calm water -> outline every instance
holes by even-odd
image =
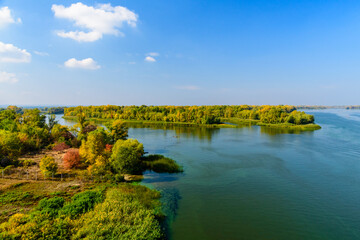
[[[255,126],[232,129],[211,129],[176,127],[140,128],[136,126],[129,129],[129,136],[141,140],[147,152],[163,154],[174,159],[184,166],[184,174],[172,175],[146,174],[143,183],[163,191],[164,210],[168,215],[171,239],[284,239],[360,239],[360,110],[322,110],[320,111],[307,111],[315,115],[317,123],[321,125],[323,129],[313,132],[305,132],[298,134],[280,134],[275,130]]]

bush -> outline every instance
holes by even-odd
[[[141,165],[140,158],[144,153],[143,144],[139,143],[136,139],[130,139],[126,140],[118,140],[113,147],[111,158],[111,164],[116,173],[124,173],[135,174],[141,172]]]
[[[102,202],[104,199],[104,191],[100,190],[98,191],[88,191],[76,194],[72,199],[72,201],[66,205],[64,207],[61,212],[62,215],[70,216],[71,218],[75,218],[80,215],[85,213],[94,208],[94,206],[98,203]]]
[[[65,200],[61,197],[55,197],[47,199],[46,198],[41,200],[38,205],[37,210],[39,210],[41,214],[46,214],[50,216],[51,217],[55,217],[58,213],[58,212],[63,206],[65,202]]]
[[[80,161],[80,157],[79,150],[77,149],[71,149],[64,155],[63,160],[64,167],[67,169],[70,169],[79,167],[81,163]]]
[[[28,167],[36,164],[36,162],[33,162],[35,161],[28,159],[23,160],[21,161],[21,165],[24,167]]]
[[[52,149],[55,151],[62,151],[70,148],[66,143],[62,142],[60,143],[56,143],[54,147]]]
[[[58,167],[57,163],[56,163],[54,158],[50,156],[45,156],[41,159],[40,164],[40,169],[44,176],[49,177],[56,173],[58,168]]]
[[[144,166],[144,170],[150,170],[159,173],[177,173],[182,172],[182,168],[172,159],[165,157],[161,155],[150,155],[142,158],[142,162]]]
[[[160,225],[156,218],[153,205],[149,207],[143,204],[135,189],[140,186],[130,187],[124,189],[117,189],[117,188],[108,190],[105,201],[102,203],[97,205],[94,210],[82,216],[78,223],[78,232],[74,235],[74,239],[132,239],[147,240],[160,239],[162,236]],[[150,202],[157,201],[153,197]],[[156,193],[154,196],[159,197]]]

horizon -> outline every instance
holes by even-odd
[[[215,1],[163,1],[151,2],[142,0],[124,1],[50,1],[0,0],[0,104],[22,106],[135,105],[171,105],[175,106],[210,105],[263,105],[352,106],[360,104],[360,98],[356,90],[360,87],[359,75],[360,33],[360,2],[346,1],[291,1]]]

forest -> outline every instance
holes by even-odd
[[[134,139],[128,139],[128,129],[120,119],[107,123],[106,129],[93,124],[84,117],[79,119],[79,123],[71,129],[57,123],[54,115],[45,116],[39,109],[24,109],[22,113],[12,107],[0,111],[0,171],[2,175],[0,183],[8,187],[0,188],[0,239],[118,239],[121,235],[122,239],[159,239],[164,236],[161,224],[165,217],[162,213],[159,200],[160,193],[145,187],[131,184],[132,179],[140,179],[143,172],[148,170],[160,173],[179,173],[183,170],[174,160],[161,155],[153,155],[145,153],[143,144]],[[27,173],[25,180],[20,178],[21,171]]]
[[[229,106],[225,105],[203,106],[122,106],[105,105],[107,106],[83,106],[64,108],[64,117],[75,117],[82,114],[88,118],[103,119],[117,119],[126,120],[149,121],[177,123],[189,123],[201,125],[219,124],[228,119],[236,119],[256,121],[263,124],[289,124],[300,125],[313,124],[315,120],[313,116],[297,110],[294,106],[281,105],[275,106],[265,105],[261,106],[239,105],[235,105]]]

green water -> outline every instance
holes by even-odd
[[[164,210],[168,215],[169,235],[171,239],[277,239],[360,239],[360,111],[352,110],[322,110],[311,112],[323,129],[313,132],[290,134],[256,126],[233,129],[214,129],[175,127],[142,128],[137,126],[129,129],[129,136],[141,140],[147,152],[163,154],[177,160],[184,168],[184,173],[175,175],[146,173],[143,183],[163,191]]]

